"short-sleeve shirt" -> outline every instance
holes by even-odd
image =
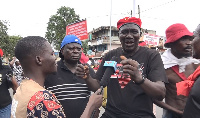
[[[88,87],[84,79],[78,77],[69,70],[64,64],[63,60],[61,59],[58,63],[57,73],[49,75],[45,81],[45,88],[55,94],[56,97],[62,105],[64,110],[65,115],[69,118],[80,118],[80,117],[84,111],[87,104],[88,103],[91,92]]]
[[[23,70],[21,65],[19,65],[17,66],[14,62],[13,66],[12,70],[13,68],[13,72],[16,78],[18,84],[20,85],[21,82],[23,78]]]
[[[56,99],[55,95],[50,92],[46,90],[42,91],[39,91],[37,92],[33,95],[28,103],[27,108],[27,117],[29,118],[33,118],[31,117],[36,118],[34,117],[41,118],[64,118],[66,117],[63,110],[61,105],[57,99]]]
[[[108,94],[106,109],[104,115],[108,116],[109,117],[117,117],[115,116],[122,117],[143,118],[155,118],[155,117],[152,111],[153,111],[153,105],[152,98],[146,94],[140,86],[136,84],[132,81],[129,81],[127,85],[122,89],[119,83],[118,78],[111,78],[108,80],[107,87],[107,96]],[[122,48],[121,47],[111,51],[106,54],[97,72],[96,73],[96,77],[100,80],[101,80],[103,76],[106,69],[106,67],[102,65],[106,62],[104,61],[110,61],[114,55],[118,64],[121,61],[120,56],[123,55],[127,57],[125,58],[130,58],[137,61],[139,64],[143,64],[143,75],[148,79],[153,82],[160,81],[167,82],[167,80],[163,64],[161,58],[160,54],[156,51],[145,47],[139,47],[138,51],[133,55],[134,56],[128,57],[129,56],[123,54]]]

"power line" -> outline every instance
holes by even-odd
[[[160,18],[152,17],[151,17],[144,15],[145,16],[141,16],[143,17],[156,20],[169,20],[167,19]]]
[[[102,16],[98,16],[86,17],[87,18],[91,18],[104,17],[108,17],[110,15],[100,15]],[[114,15],[118,16],[121,15],[130,15],[130,13],[128,12],[126,13],[115,14],[111,14]]]
[[[176,1],[177,0],[172,0],[168,2],[162,4],[148,9],[141,11],[140,12],[140,13],[148,11],[159,7],[164,6],[168,4]],[[107,13],[106,15],[94,16],[87,17],[87,18],[91,18],[104,17],[108,17],[109,16]],[[111,15],[131,15],[131,13],[129,12],[126,13],[114,14]],[[137,12],[136,14],[138,14]]]
[[[177,0],[172,0],[166,3],[164,3],[160,5],[147,9],[140,12],[140,13],[148,11],[159,7],[164,6],[168,4],[176,1]]]

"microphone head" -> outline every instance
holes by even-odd
[[[105,61],[104,65],[106,68],[106,69],[100,83],[100,85],[104,87],[108,85],[109,83],[109,82],[111,75],[113,75],[117,69],[117,61],[118,57],[117,59],[115,56],[113,56],[110,61]]]

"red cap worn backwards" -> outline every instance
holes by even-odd
[[[137,25],[141,28],[141,25],[142,23],[140,18],[132,17],[126,17],[122,19],[121,19],[117,22],[117,26],[118,30],[123,24],[129,23],[133,23]]]

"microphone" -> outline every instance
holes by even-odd
[[[101,89],[101,93],[102,95],[103,88],[107,86],[109,83],[109,82],[111,75],[113,75],[117,69],[117,59],[114,55],[110,61],[105,61],[104,66],[107,67],[102,78],[100,83]],[[95,114],[96,110],[95,109],[92,113],[91,117],[89,118],[93,118]]]
[[[101,80],[100,85],[104,87],[106,87],[109,83],[109,82],[111,75],[113,75],[117,69],[117,60],[118,58],[114,56],[113,56],[110,61],[105,61],[104,66],[107,67]]]

